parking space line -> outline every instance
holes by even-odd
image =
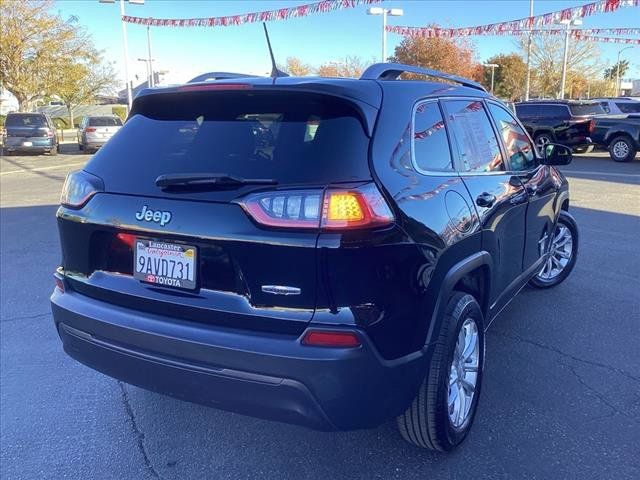
[[[640,174],[618,173],[601,172],[593,171],[583,171],[567,170],[564,171],[565,175],[571,176],[573,174],[591,175],[602,176],[633,178],[640,178]]]
[[[44,167],[36,168],[30,169],[32,168],[26,168],[18,170],[14,170],[2,172],[0,172],[0,176],[18,173],[30,173],[55,169],[72,167],[77,166],[83,165],[87,162],[85,161],[81,162],[73,163]]]

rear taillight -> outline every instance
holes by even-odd
[[[116,236],[117,240],[121,243],[132,249],[136,238],[134,235],[126,233],[118,233]]]
[[[250,195],[239,202],[248,214],[257,222],[265,226],[291,228],[316,229],[320,228],[330,230],[373,227],[388,225],[394,221],[394,217],[386,202],[373,183],[349,189],[331,187],[324,190],[295,190],[262,192]]]
[[[96,128],[94,127],[88,127],[84,129],[86,133],[91,133],[96,131]]]
[[[63,294],[65,291],[65,286],[63,278],[57,271],[55,274],[54,272],[54,279],[56,288],[62,292]]]
[[[595,130],[595,125],[596,123],[594,119],[591,119],[589,123],[589,127],[588,128],[589,134],[593,134]]]
[[[62,190],[60,204],[66,207],[77,209],[82,208],[95,194],[104,190],[103,182],[100,178],[81,170],[68,173]]]
[[[301,342],[303,345],[314,346],[340,348],[354,348],[361,345],[360,339],[358,337],[354,332],[329,330],[308,330],[305,334]]]

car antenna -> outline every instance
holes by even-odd
[[[287,73],[280,71],[277,67],[273,52],[271,45],[267,27],[265,22],[263,22],[263,26],[268,46],[270,56],[272,65],[272,70],[270,75],[273,79],[280,77],[286,77],[290,76]]]

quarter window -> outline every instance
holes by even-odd
[[[454,138],[463,171],[479,172],[504,171],[504,164],[498,141],[492,127],[488,116],[481,100],[456,100],[445,102],[447,123]]]
[[[417,168],[426,171],[449,171],[453,170],[450,149],[443,119],[437,102],[433,101],[419,104],[416,108],[414,116],[413,145],[413,153]]]
[[[513,117],[507,110],[493,103],[489,103],[489,109],[494,119],[506,150],[509,159],[510,169],[514,171],[529,170],[535,167],[536,164],[533,147],[526,134]]]

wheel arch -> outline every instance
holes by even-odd
[[[451,267],[444,277],[436,302],[426,339],[425,345],[429,345],[435,341],[447,302],[452,292],[458,289],[474,296],[480,305],[487,325],[489,321],[486,317],[489,311],[489,301],[491,289],[491,273],[493,266],[492,256],[486,251],[481,251],[463,259]]]

